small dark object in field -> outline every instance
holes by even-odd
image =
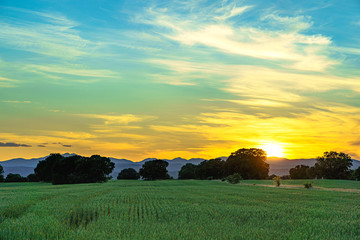
[[[226,178],[222,178],[221,180],[222,182],[226,181]]]
[[[304,187],[307,189],[313,188],[312,187],[312,183],[304,183]]]

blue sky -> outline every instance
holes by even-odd
[[[359,159],[360,139],[357,132],[360,121],[360,30],[360,2],[354,0],[340,3],[336,1],[113,1],[1,1],[0,9],[0,150],[3,160],[14,157],[34,157],[52,152],[74,152],[85,155],[96,154],[140,160],[146,157],[170,158],[179,156],[209,158],[226,155],[242,147],[261,147],[267,150],[278,149],[277,155],[290,158],[315,157],[325,151],[334,150],[346,152]]]

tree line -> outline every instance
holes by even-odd
[[[5,179],[3,175],[3,169],[0,164],[0,181],[11,182],[34,182],[36,181],[49,182],[56,184],[92,183],[99,182],[104,182],[111,178],[109,174],[113,171],[115,164],[111,162],[109,158],[96,155],[89,157],[85,157],[77,155],[66,157],[59,154],[52,154],[44,160],[39,162],[33,173],[25,178],[17,174],[9,173]],[[269,165],[266,161],[266,153],[264,150],[255,148],[243,148],[233,152],[225,161],[219,158],[204,161],[197,165],[188,163],[183,166],[179,172],[178,179],[195,179],[204,180],[219,179],[226,180],[232,183],[236,183],[241,179],[271,179],[275,176],[269,176]],[[360,167],[355,170],[350,170],[352,163],[351,157],[345,153],[329,152],[325,152],[323,156],[317,158],[315,166],[311,167],[303,165],[299,165],[294,168],[290,169],[288,178],[295,179],[325,178],[330,179],[349,179],[360,180]],[[139,179],[148,180],[172,179],[167,170],[169,163],[163,160],[156,159],[154,160],[145,162],[138,172],[132,168],[123,169],[118,175],[116,179],[131,179],[135,180]]]
[[[360,166],[355,170],[351,170],[350,168],[352,165],[352,161],[351,157],[347,154],[340,152],[340,153],[332,151],[328,152],[324,152],[323,156],[317,157],[317,161],[314,166],[311,167],[306,165],[298,165],[295,167],[290,169],[289,174],[290,179],[314,179],[318,178],[331,179],[339,179],[360,180]]]

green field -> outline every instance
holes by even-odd
[[[354,189],[356,189],[360,190],[360,182],[358,181],[344,180],[323,179],[325,180],[320,179],[316,180],[312,179],[304,179],[302,180],[281,180],[281,184],[284,185],[288,185],[303,186],[304,183],[312,183],[313,187],[332,188],[333,188]],[[242,183],[253,184],[255,184],[274,185],[273,181],[271,180],[243,180]]]
[[[0,183],[0,239],[144,239],[360,239],[360,192],[350,192],[326,191],[319,189],[298,189],[276,188],[239,184],[233,185],[219,181],[170,180],[166,181],[112,181],[102,184],[54,185],[43,183]],[[347,181],[347,188],[359,188],[360,182]],[[328,187],[338,187],[337,181],[321,182]],[[262,181],[252,181],[251,184],[263,183]]]

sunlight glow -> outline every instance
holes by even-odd
[[[258,148],[264,149],[262,150],[266,151],[268,157],[284,157],[283,151],[284,153],[284,151],[281,145],[276,143],[268,143],[263,145],[262,145]]]

